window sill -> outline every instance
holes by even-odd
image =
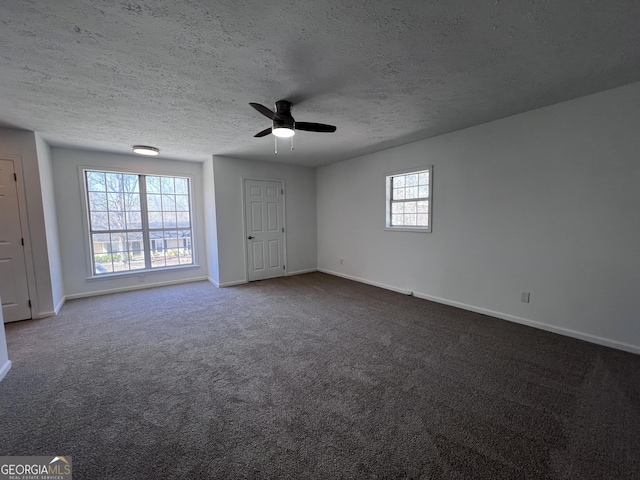
[[[385,231],[404,232],[412,232],[427,233],[431,233],[431,228],[427,228],[397,227],[385,227]]]
[[[158,268],[147,270],[139,270],[124,272],[107,273],[99,275],[87,277],[86,281],[90,282],[97,281],[130,277],[141,276],[145,276],[150,274],[165,273],[172,271],[179,271],[200,268],[200,265],[196,264],[191,265],[177,266]]]

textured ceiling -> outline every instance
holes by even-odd
[[[265,0],[203,1],[0,0],[0,124],[37,131],[52,144],[128,153],[134,143],[158,146],[164,157],[200,161],[218,154],[312,166],[325,164],[466,127],[640,80],[640,0],[605,0],[543,1],[457,0],[427,1],[357,0],[275,1]],[[279,153],[275,157],[273,136],[252,138],[271,123],[247,104],[254,101],[271,107],[278,99],[292,100],[295,120],[335,124],[339,128],[335,134],[297,132],[294,151],[290,152],[288,140],[279,140]]]

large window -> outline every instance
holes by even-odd
[[[86,188],[93,275],[97,276],[105,274],[193,265],[190,180],[182,177],[154,176],[115,172],[84,170]]]
[[[386,228],[390,230],[420,231],[431,232],[431,219],[432,205],[431,198],[432,176],[432,166],[386,174]]]

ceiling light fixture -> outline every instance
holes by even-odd
[[[280,127],[278,128],[272,128],[272,134],[276,136],[282,138],[287,138],[292,137],[295,133],[295,132],[292,128]]]
[[[133,147],[133,152],[137,154],[149,156],[155,156],[159,155],[160,151],[158,148],[153,147],[149,146],[137,145]]]

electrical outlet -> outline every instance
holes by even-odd
[[[529,303],[530,301],[530,293],[528,292],[522,292],[521,295],[521,302],[525,303]]]
[[[339,260],[339,264],[342,265],[343,265],[343,260],[341,257]]]

